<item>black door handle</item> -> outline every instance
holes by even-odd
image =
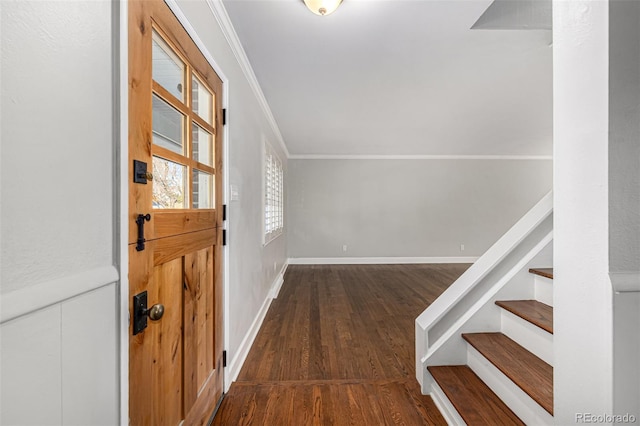
[[[142,213],[137,216],[136,223],[138,226],[138,235],[136,249],[137,251],[141,251],[145,249],[144,227],[144,222],[152,220],[150,214],[143,215]]]

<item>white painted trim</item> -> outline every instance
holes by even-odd
[[[287,263],[305,265],[328,264],[427,264],[450,263],[473,263],[479,258],[475,257],[345,257],[341,258],[289,258]]]
[[[493,245],[457,280],[416,319],[416,325],[425,333],[444,316],[460,300],[516,247],[548,217],[553,213],[553,193],[549,192]],[[431,348],[416,348],[423,354],[432,352]],[[426,341],[422,342],[431,346],[431,342]]]
[[[291,154],[288,158],[294,160],[541,160],[548,161],[553,159],[553,156],[517,155],[335,155],[313,154]]]
[[[248,58],[233,26],[226,10],[221,0],[206,0],[208,5],[220,27],[236,59],[267,119],[287,159],[290,158],[290,154],[279,128],[270,108]]]
[[[223,346],[226,351],[230,346],[230,300],[229,296],[230,292],[230,249],[231,239],[229,238],[226,246],[223,246],[223,263],[224,267],[223,274],[223,316],[224,320],[223,341]],[[230,173],[229,140],[230,142],[229,131],[229,119],[227,116],[227,122],[224,127],[223,134],[223,196],[224,202],[227,207],[227,220],[223,224],[223,228],[229,232],[231,220],[230,209],[230,196],[229,191]],[[226,109],[229,104],[229,82],[223,82],[223,105]],[[225,368],[224,379],[224,388],[226,393],[229,389],[231,381],[228,381],[227,368]]]
[[[264,301],[245,336],[239,346],[237,351],[229,363],[225,373],[225,391],[228,391],[231,383],[235,381],[247,357],[253,343],[258,333],[265,318],[273,298],[267,296]]]
[[[276,278],[272,285],[269,294],[270,299],[275,299],[279,296],[279,292],[284,282],[284,274],[288,265],[288,264],[285,263],[282,268],[281,270],[276,277]]]
[[[110,284],[116,283],[119,279],[119,273],[115,266],[111,265],[97,268],[77,274],[25,287],[3,295],[1,302],[0,324],[47,307]]]
[[[208,62],[222,81],[222,101],[223,107],[228,109],[229,103],[229,90],[230,83],[222,69],[217,63],[208,49],[175,0],[164,0]],[[230,345],[230,302],[229,298],[230,284],[229,269],[230,271],[229,248],[229,244],[223,248],[223,262],[224,266],[223,275],[223,319],[224,317],[223,346],[226,350]],[[232,119],[228,115],[223,134],[223,201],[229,208],[229,177],[230,179],[229,162],[229,124]],[[228,391],[231,382],[229,372],[230,368],[225,370],[224,385],[225,391]],[[209,5],[225,36],[227,36],[225,27],[217,17],[215,8],[210,3]],[[223,229],[228,229],[227,225],[231,220],[229,215],[227,223],[223,224]],[[285,145],[285,153],[288,154],[288,152]],[[227,15],[227,21],[230,22]],[[223,7],[221,3],[219,7]],[[280,135],[279,130],[277,135]],[[226,9],[224,12],[226,16]]]
[[[285,263],[272,284],[269,292],[267,296],[245,336],[240,344],[237,352],[229,364],[225,372],[225,392],[229,390],[231,383],[235,381],[247,357],[253,343],[262,325],[272,301],[277,297],[281,287],[284,282],[284,274],[289,264]]]
[[[189,21],[184,13],[180,8],[175,0],[164,0],[196,45],[201,52],[205,57],[223,83],[228,83],[228,80],[224,74],[221,67],[216,62],[204,43],[197,33],[195,29]]]
[[[553,240],[553,232],[550,232],[526,254],[489,289],[479,297],[477,301],[463,314],[434,342],[428,342],[428,333],[430,329],[437,321],[429,323],[426,327],[419,323],[420,317],[416,320],[416,326],[420,327],[425,336],[425,340],[429,348],[423,348],[425,355],[421,357],[421,368],[425,367],[428,359],[435,353],[450,339],[458,335],[462,327],[483,307],[492,301],[496,295],[518,272],[523,270],[535,257],[546,246]],[[448,306],[445,313],[453,306],[457,303],[459,299],[457,299],[454,304]],[[443,297],[441,295],[434,304]],[[441,317],[437,317],[438,322]]]
[[[613,289],[617,293],[640,292],[640,272],[619,272],[617,273],[611,273],[609,274]]]
[[[279,292],[284,282],[284,278],[280,273],[276,278],[276,279],[272,285],[271,290],[270,288],[269,296],[271,299],[275,299],[279,296]]]
[[[118,309],[119,321],[119,333],[118,337],[119,345],[119,358],[118,362],[119,370],[119,418],[122,425],[129,424],[129,287],[128,274],[129,266],[128,245],[129,209],[128,166],[129,162],[128,147],[128,134],[129,130],[128,115],[129,110],[128,103],[128,0],[123,0],[119,3],[119,31],[118,48],[119,52],[118,71],[119,113],[119,129],[120,133],[118,137],[119,158],[116,159],[119,172],[113,187],[118,188],[118,201],[117,206],[119,210],[114,214],[119,218],[114,227],[118,233],[116,240],[119,248],[118,257],[120,276],[120,282],[117,289],[119,301]]]

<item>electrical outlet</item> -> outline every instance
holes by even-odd
[[[345,252],[347,252],[347,245],[343,245],[342,247],[342,251]]]
[[[277,269],[277,262],[274,262],[273,265],[273,267],[274,273]]]
[[[462,244],[460,246],[460,251],[464,251],[465,250],[465,246],[466,245]]]

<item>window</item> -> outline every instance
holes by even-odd
[[[264,243],[267,244],[281,234],[284,226],[283,209],[284,202],[283,191],[283,172],[282,163],[269,144],[265,142],[264,159]]]
[[[215,209],[215,144],[216,126],[214,105],[216,101],[215,94],[188,61],[184,60],[161,34],[159,29],[154,28],[152,34],[152,105],[153,205],[154,209]]]

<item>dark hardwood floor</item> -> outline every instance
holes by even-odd
[[[302,425],[442,425],[446,424],[430,397],[421,395],[415,376],[415,318],[439,295],[468,268],[468,264],[424,265],[290,265],[278,298],[274,300],[237,380],[230,388],[214,420],[213,425],[271,425],[275,426]]]

